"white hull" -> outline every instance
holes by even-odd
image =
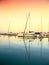
[[[29,38],[33,38],[38,37],[36,35],[32,33],[27,33],[29,34],[19,34],[16,36],[21,37]]]

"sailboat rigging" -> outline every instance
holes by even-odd
[[[30,16],[30,13],[28,13],[28,17],[26,21],[26,25],[24,30],[24,34],[25,33],[27,26],[28,20]]]
[[[23,37],[30,38],[34,38],[35,36],[34,32],[32,31],[30,31],[30,21],[29,20],[30,16],[30,12],[29,11],[28,16],[26,22],[25,28],[23,33],[18,34],[18,37]],[[29,32],[26,32],[26,27],[27,29],[28,20],[29,22]]]

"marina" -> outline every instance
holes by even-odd
[[[8,27],[8,32],[6,33],[2,32],[4,33],[0,33],[0,36],[14,36],[17,37],[15,36],[22,38],[49,38],[49,32],[40,32],[39,31],[39,29],[37,33],[37,31],[34,31],[30,30],[30,26],[31,28],[30,23],[30,19],[29,21],[30,18],[30,11],[27,15],[26,23],[25,26],[24,31],[19,33],[19,32],[16,33],[15,31],[15,33],[10,31],[10,23],[11,25],[10,21]],[[42,16],[41,19],[41,31],[42,31],[42,26],[43,28],[42,23]],[[26,31],[28,25],[28,21],[29,23],[29,31]],[[39,28],[39,27],[38,26],[38,28]]]
[[[0,0],[0,65],[49,65],[49,0]]]
[[[44,34],[39,32],[39,33],[41,34],[35,34],[38,33],[38,32],[35,33],[36,32],[32,33],[24,33],[26,34],[22,33],[0,33],[0,36],[15,36],[20,37],[24,38],[22,37],[27,38],[49,38],[49,34],[45,32]]]

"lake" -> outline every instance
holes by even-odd
[[[5,37],[1,36],[0,37],[0,65],[49,65],[49,38],[37,39],[39,38],[35,39],[24,39],[15,37],[11,37],[3,36]]]

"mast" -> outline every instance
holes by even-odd
[[[9,21],[8,30],[8,34],[10,31],[10,23]]]
[[[29,11],[28,16],[26,21],[25,30],[24,28],[24,33],[25,33],[27,26],[28,20],[30,16],[30,12]],[[29,26],[30,28],[30,25]]]
[[[43,32],[42,20],[42,15],[41,18],[41,32]]]
[[[48,33],[49,31],[49,21],[48,23]]]
[[[39,31],[39,22],[38,24],[38,33]]]
[[[29,33],[30,31],[30,15],[29,17]]]

